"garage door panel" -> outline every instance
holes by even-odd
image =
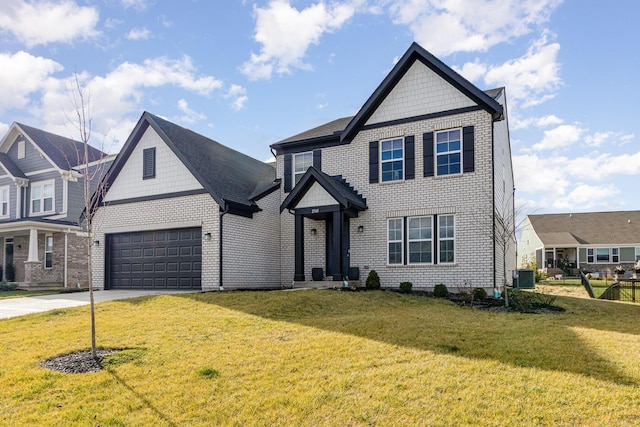
[[[161,289],[201,289],[202,250],[201,243],[202,235],[200,227],[190,229],[162,230],[107,235],[108,253],[107,267],[108,271],[108,287],[114,289],[134,289],[138,288]]]

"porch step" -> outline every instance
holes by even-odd
[[[342,281],[322,280],[324,281],[295,281],[293,284],[293,288],[316,289],[336,289],[344,287],[344,282]],[[361,280],[347,280],[348,288],[355,289],[361,286]]]

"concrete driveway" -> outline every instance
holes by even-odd
[[[0,299],[0,319],[14,317],[34,313],[43,312],[56,309],[80,306],[89,304],[89,291],[85,292],[80,292],[56,294],[39,296],[16,298]],[[143,296],[150,296],[166,294],[187,293],[195,292],[193,291],[151,290],[102,290],[98,291],[94,291],[94,302],[98,303],[106,301],[118,300],[138,297]]]

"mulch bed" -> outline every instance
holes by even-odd
[[[122,349],[100,349],[96,351],[97,360],[92,357],[90,350],[85,350],[58,356],[46,360],[40,365],[44,368],[54,371],[73,374],[98,372],[104,369],[103,368],[101,363],[104,356],[120,351]]]

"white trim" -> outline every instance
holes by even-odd
[[[17,141],[18,145],[17,152],[17,159],[24,159],[26,156],[26,146],[25,139],[22,139]]]
[[[68,205],[68,182],[70,182],[66,179],[63,179],[62,183],[63,187],[62,186],[63,191],[62,198],[62,214],[66,214],[67,213]]]
[[[399,137],[397,138],[387,139],[379,141],[379,183],[384,184],[401,182],[405,181],[406,177],[405,147],[406,143],[405,137]],[[399,159],[382,160],[383,147],[383,143],[388,142],[392,143],[397,140],[401,141],[402,147],[402,157]],[[402,179],[393,179],[386,181],[383,180],[383,163],[389,163],[400,161],[402,164]],[[393,151],[393,143],[392,145],[391,151]]]
[[[109,161],[117,156],[116,154],[108,154],[97,160],[88,163],[87,166],[90,167]],[[75,171],[76,171],[80,172],[81,168],[84,168],[85,164],[83,163],[73,167],[71,168]]]
[[[22,217],[22,189],[23,187],[16,185],[16,219],[21,219]]]
[[[296,175],[298,175],[302,177],[309,167],[313,166],[313,151],[306,151],[308,152],[296,153],[293,155],[292,164],[292,170],[293,188],[297,184]],[[311,163],[302,171],[300,172],[296,172],[296,158],[306,156],[306,155],[310,155],[311,159]],[[303,165],[304,167],[304,162]]]
[[[407,250],[407,265],[433,265],[436,254],[434,254],[434,223],[433,216],[414,216],[412,217],[407,217],[407,242],[406,246]],[[428,218],[430,223],[431,231],[431,235],[429,239],[410,239],[410,221],[413,219],[421,219],[423,218]],[[429,242],[431,250],[431,262],[411,262],[411,257],[410,244],[413,242]]]
[[[463,174],[464,165],[463,158],[463,152],[464,136],[462,128],[451,128],[453,129],[448,129],[434,132],[434,136],[433,141],[434,145],[433,149],[434,155],[434,176],[437,177],[458,176]],[[460,146],[459,150],[453,150],[440,153],[439,154],[437,150],[438,142],[437,140],[438,134],[444,133],[448,133],[457,130],[459,133],[459,138]],[[441,156],[454,154],[459,152],[460,158],[460,171],[456,173],[438,174],[438,157]]]
[[[29,216],[41,216],[50,214],[55,212],[55,179],[33,182],[30,184],[29,199]],[[45,199],[44,194],[44,186],[51,184],[52,188],[51,197],[51,210],[44,210]],[[41,187],[41,195],[39,199],[33,199],[33,188],[39,186]],[[41,202],[40,210],[38,212],[34,212],[33,207],[33,202],[37,200]]]
[[[438,256],[438,264],[447,265],[451,265],[455,264],[457,259],[456,250],[457,246],[455,236],[456,238],[456,222],[455,215],[450,214],[448,215],[442,215],[438,216],[438,221],[437,228],[438,226],[437,241],[437,252],[436,256]],[[453,262],[444,262],[440,260],[440,246],[443,241],[453,241]],[[453,219],[453,237],[449,238],[450,237],[443,238],[441,237],[440,228],[440,224],[441,218],[452,217]]]
[[[25,176],[32,176],[40,174],[52,172],[57,172],[61,170],[57,168],[47,168],[49,169],[44,169],[25,173]]]
[[[31,229],[31,228],[35,228],[43,232],[63,232],[68,229],[74,230],[80,230],[80,226],[71,226],[68,224],[48,224],[44,222],[27,220],[28,221],[10,222],[0,224],[0,233],[13,233]]]
[[[10,202],[10,187],[8,186],[1,186],[0,189],[0,218],[9,218],[10,216],[11,210],[10,212],[11,207]],[[2,215],[3,206],[5,202],[6,202],[7,210],[6,209],[6,214]],[[4,201],[3,193],[6,189],[7,199],[8,200]]]

